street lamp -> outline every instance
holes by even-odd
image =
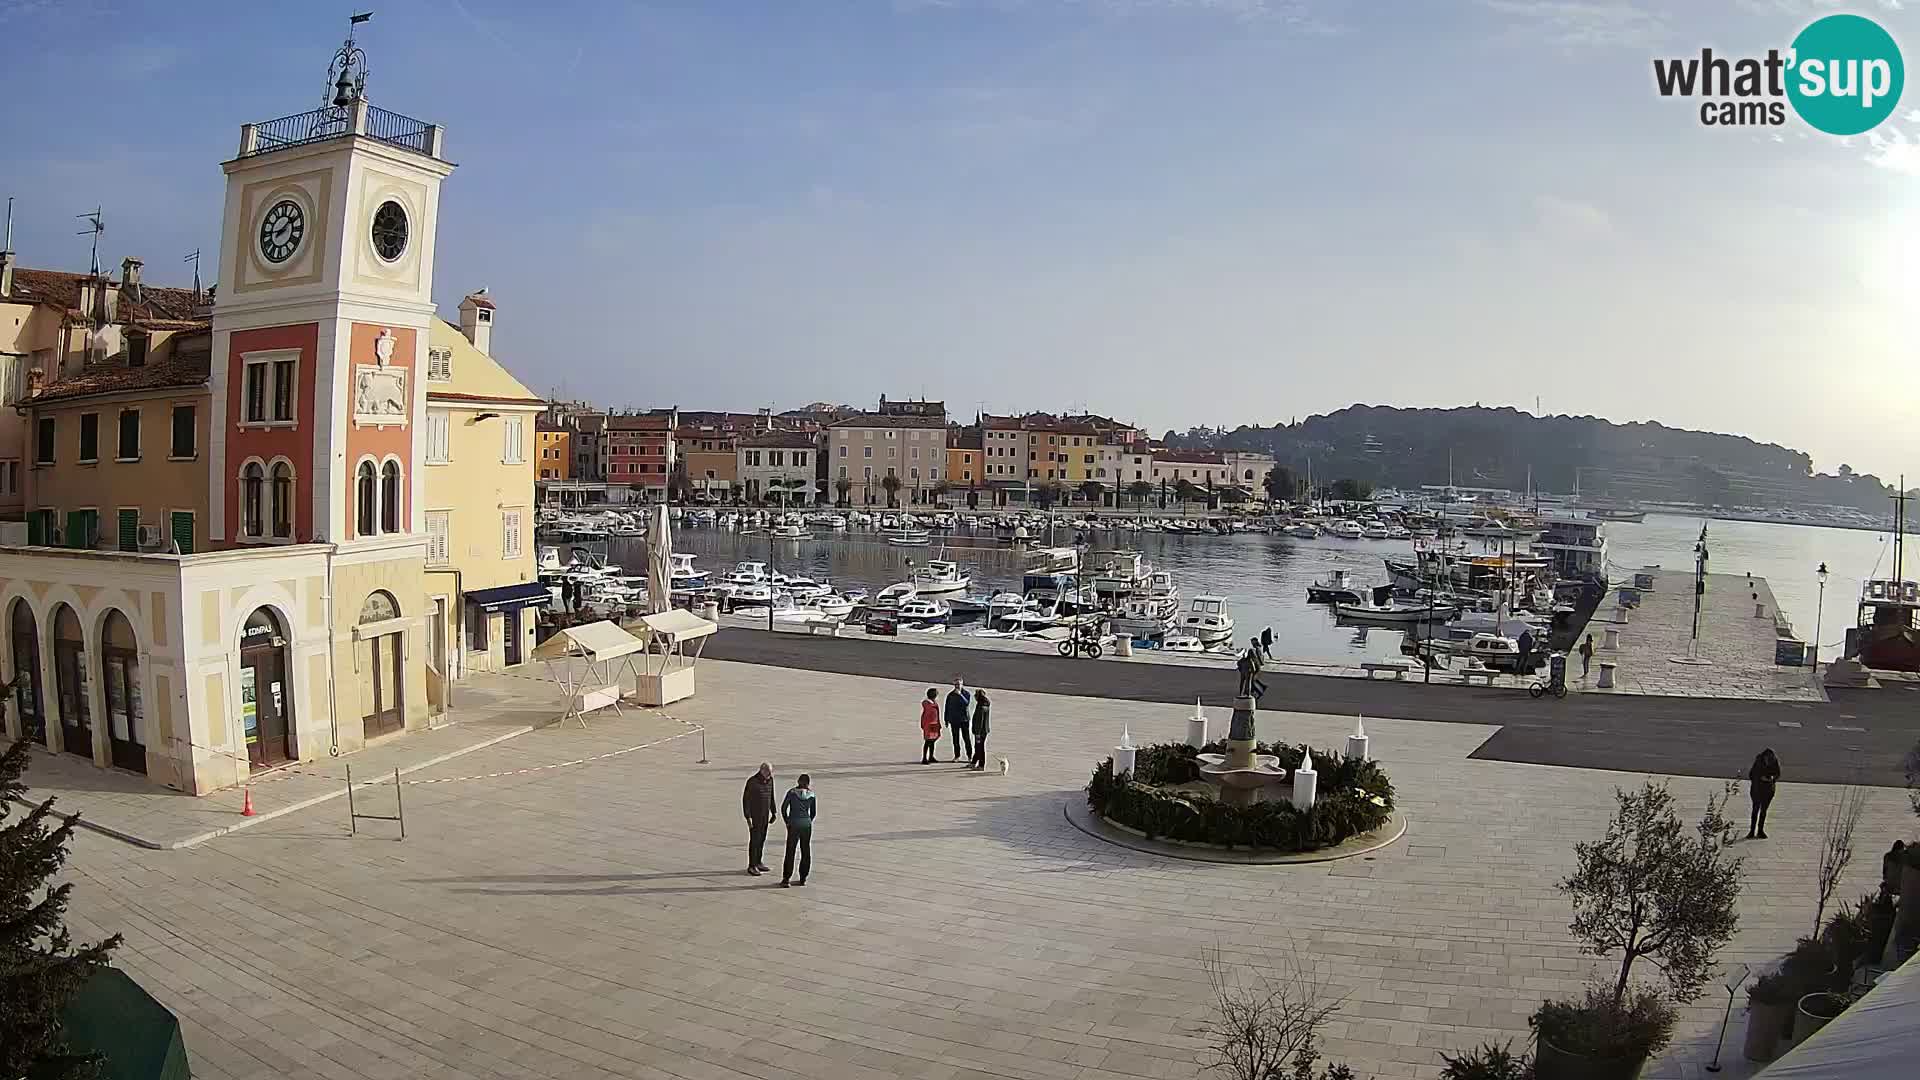
[[[1818,682],[1818,660],[1824,603],[1824,589],[1827,582],[1829,572],[1825,563],[1821,561],[1816,572],[1819,585],[1819,598],[1816,614],[1816,630],[1813,643],[1813,661],[1812,665],[1814,682]]]

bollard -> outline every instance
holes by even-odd
[[[1346,755],[1351,760],[1365,761],[1370,760],[1369,753],[1369,738],[1364,731],[1364,719],[1363,715],[1357,715],[1355,732],[1347,738]]]
[[[1196,702],[1194,713],[1187,720],[1187,727],[1186,744],[1197,749],[1206,746],[1208,722],[1198,698]]]
[[[1114,640],[1114,652],[1116,657],[1125,658],[1133,656],[1133,640],[1130,635],[1122,634],[1116,636]]]
[[[1122,743],[1114,748],[1112,759],[1113,763],[1113,773],[1116,778],[1134,772],[1137,748],[1131,744],[1130,727],[1123,729]]]
[[[1603,647],[1606,650],[1617,650],[1619,647],[1619,631],[1615,628],[1608,628],[1604,630]]]
[[[1603,660],[1600,665],[1600,674],[1596,686],[1600,689],[1612,689],[1615,684],[1615,670],[1617,665],[1613,662]]]
[[[1613,621],[1619,624],[1624,625],[1629,622],[1629,609],[1623,605],[1617,608]]]

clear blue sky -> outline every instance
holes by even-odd
[[[1821,467],[1919,474],[1920,93],[1909,91],[1896,123],[1852,141],[1786,128],[1703,129],[1692,105],[1653,94],[1652,57],[1781,47],[1826,4],[1807,0],[1458,0],[685,0],[624,4],[385,1],[363,32],[376,104],[446,125],[456,172],[443,191],[436,292],[444,310],[483,284],[501,304],[495,350],[532,386],[618,405],[746,408],[927,394],[958,410],[1085,407],[1162,427],[1273,422],[1364,401],[1411,405],[1504,404],[1731,431],[1810,449]],[[223,176],[241,124],[313,107],[350,8],[309,4],[0,0],[7,82],[4,191],[18,198],[15,246],[24,265],[85,269],[74,213],[105,205],[107,261],[144,257],[150,281],[185,282],[182,253],[216,247]],[[1861,1],[1920,65],[1920,16],[1883,0]]]

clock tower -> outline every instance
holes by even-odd
[[[242,127],[238,155],[222,166],[227,177],[218,296],[213,317],[213,424],[222,436],[211,440],[209,536],[221,545],[332,543],[343,549],[403,547],[423,533],[422,474],[426,358],[439,187],[454,167],[442,157],[442,128],[373,106],[365,96],[365,58],[350,36],[334,59],[332,94],[320,109]]]
[[[350,34],[329,69],[329,93],[320,108],[242,127],[237,155],[227,163],[219,284],[212,322],[208,535],[214,547],[270,553],[278,546],[326,545],[325,574],[301,585],[293,641],[318,629],[332,639],[305,686],[327,686],[328,745],[349,752],[374,736],[426,726],[429,706],[424,663],[429,651],[424,478],[427,353],[434,308],[431,293],[440,184],[454,169],[442,153],[443,129],[372,105],[365,94],[365,58]],[[250,575],[273,579],[274,560],[265,559]],[[278,711],[258,704],[254,718]]]

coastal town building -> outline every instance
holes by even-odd
[[[25,510],[36,426],[20,409],[34,379],[45,386],[92,370],[91,379],[106,371],[106,381],[146,384],[165,382],[206,386],[208,341],[208,298],[194,290],[145,285],[141,259],[123,259],[120,278],[19,267],[12,250],[0,250],[0,519],[19,520]],[[117,424],[117,412],[109,410],[105,421]]]
[[[680,421],[677,407],[647,412],[611,414],[607,417],[601,453],[607,484],[626,488],[628,501],[662,502],[666,500],[677,455],[675,433]]]
[[[741,436],[738,442],[736,471],[741,485],[741,496],[749,502],[770,502],[792,506],[806,505],[813,502],[816,489],[816,458],[819,452],[815,436],[798,431],[775,431]]]
[[[546,405],[481,348],[498,310],[488,301],[485,322],[465,316],[459,329],[434,316],[429,333],[424,475],[428,637],[437,645],[427,650],[427,691],[433,708],[443,709],[445,682],[461,678],[469,670],[497,670],[523,662],[534,644],[535,618],[529,608],[549,599],[535,575],[534,507],[538,441],[536,428]],[[466,316],[477,293],[460,306]]]
[[[1156,450],[1152,453],[1151,482],[1165,493],[1175,492],[1183,482],[1204,489],[1219,489],[1228,486],[1231,474],[1225,458],[1219,453],[1207,451]]]
[[[321,759],[430,724],[461,656],[453,621],[461,604],[492,610],[491,589],[529,584],[535,398],[485,356],[494,310],[482,293],[462,304],[464,334],[437,318],[431,297],[440,184],[450,173],[441,128],[371,106],[357,91],[357,62],[327,106],[243,127],[226,174],[217,299],[209,315],[139,281],[138,266],[124,266],[117,286],[94,273],[70,284],[72,300],[50,297],[54,281],[13,274],[10,287],[34,294],[8,349],[42,373],[16,400],[22,440],[31,424],[41,465],[23,486],[28,535],[0,545],[0,614],[8,628],[0,673],[14,693],[5,733],[190,793],[213,791],[285,762]]]
[[[1275,467],[1275,460],[1271,454],[1254,451],[1225,451],[1222,456],[1230,485],[1248,490],[1258,497],[1264,498],[1265,492],[1264,484],[1268,473]]]
[[[543,413],[535,424],[537,481],[570,481],[572,477],[573,445],[574,429],[564,424],[556,424]]]
[[[982,430],[977,424],[964,427],[950,426],[948,436],[946,481],[951,492],[963,492],[968,506],[977,506],[980,491],[985,485],[985,459]]]
[[[829,481],[837,495],[846,481],[845,497],[857,504],[916,505],[931,501],[934,488],[942,483],[946,465],[946,420],[943,402],[890,402],[882,396],[879,412],[860,414],[837,421],[827,428],[824,446],[828,455]]]

